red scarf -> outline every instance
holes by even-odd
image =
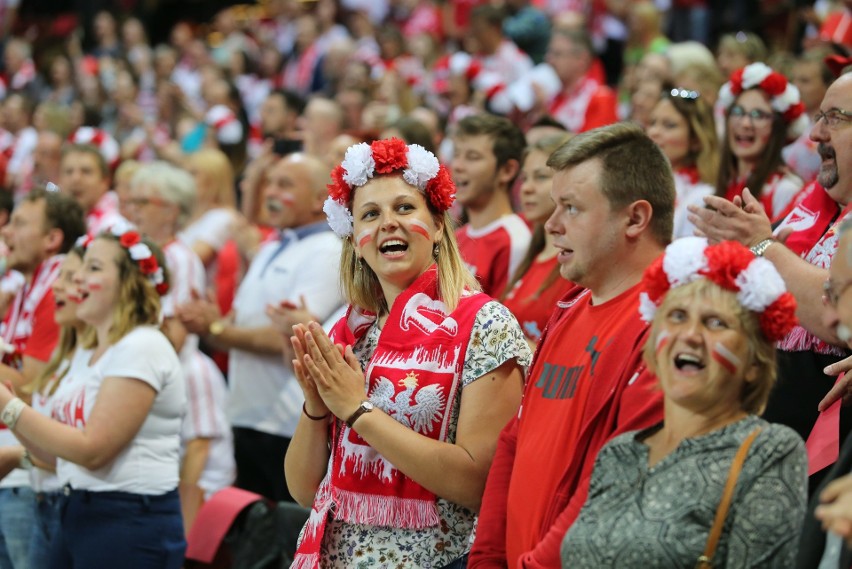
[[[775,231],[776,235],[785,228],[792,228],[793,232],[786,241],[785,245],[799,256],[803,256],[808,253],[827,232],[831,224],[837,217],[840,212],[840,206],[833,200],[819,183],[814,181],[804,188],[800,194],[801,198],[792,210],[784,219]]]
[[[57,278],[64,255],[60,254],[51,257],[42,262],[35,271],[29,284],[25,284],[17,293],[0,328],[0,334],[7,350],[14,347],[14,351],[6,351],[1,355],[3,362],[19,370],[22,362],[21,355],[32,334],[33,320],[35,311],[44,297],[50,290],[53,281]]]
[[[459,387],[466,351],[477,312],[490,298],[482,293],[464,294],[454,311],[449,315],[446,305],[438,299],[437,272],[434,266],[423,274],[395,300],[366,371],[367,391],[370,400],[385,413],[424,436],[441,441],[446,441],[454,401]],[[297,568],[319,568],[321,544],[328,515],[331,510],[335,518],[349,523],[415,529],[437,526],[440,522],[435,495],[400,472],[345,424],[336,421],[332,430],[333,445],[329,471],[319,488],[292,567]],[[335,343],[353,345],[370,329],[376,317],[350,307],[346,316],[334,326],[331,336]]]

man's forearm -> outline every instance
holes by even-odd
[[[280,355],[282,351],[282,338],[281,333],[271,326],[253,328],[239,327],[231,323],[227,323],[222,331],[216,335],[210,334],[205,335],[205,341],[217,349],[224,351],[234,349],[249,352],[260,355]]]

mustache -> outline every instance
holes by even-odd
[[[817,151],[819,155],[822,159],[834,159],[836,156],[835,149],[820,142],[817,147]]]
[[[283,211],[284,207],[283,203],[277,200],[271,199],[267,199],[265,202],[266,208],[271,212],[278,212]]]

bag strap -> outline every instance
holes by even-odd
[[[705,548],[704,553],[698,558],[698,566],[710,567],[720,538],[737,482],[748,452],[752,444],[763,428],[758,427],[743,441],[737,452],[731,465],[726,483]]]

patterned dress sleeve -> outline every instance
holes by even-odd
[[[466,386],[475,380],[494,370],[507,361],[514,358],[525,369],[531,362],[532,354],[516,319],[505,306],[496,301],[489,301],[478,311],[468,344],[462,376],[462,385]]]
[[[777,425],[772,425],[757,438],[752,450],[757,456],[760,470],[749,474],[750,484],[745,484],[735,495],[729,515],[731,524],[726,566],[753,569],[794,567],[798,544],[807,505],[807,457],[802,440],[790,429]],[[744,466],[740,482],[747,471]]]

